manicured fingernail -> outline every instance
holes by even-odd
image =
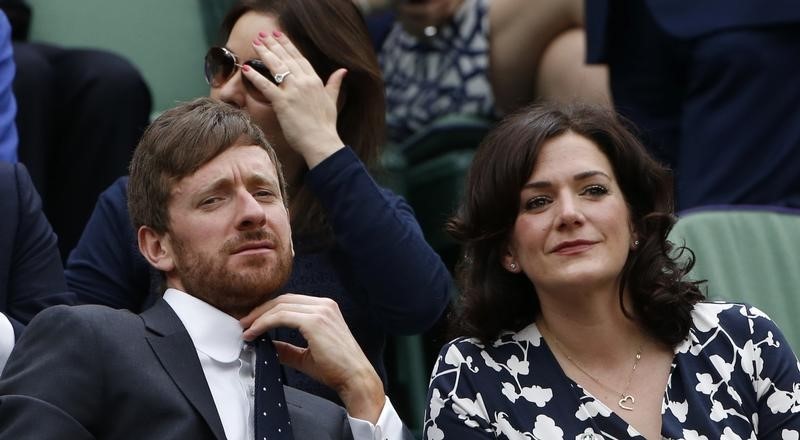
[[[259,37],[264,38],[268,37],[266,36],[268,35],[264,32],[262,31],[258,33]]]
[[[254,39],[253,42],[254,45],[258,45],[257,46],[262,44],[260,40],[256,39]]]
[[[282,34],[281,32],[277,30],[273,30],[273,32],[272,33],[275,38],[279,38],[283,35]]]
[[[251,68],[250,67],[249,65],[245,64],[243,65],[242,66],[242,70],[246,72],[249,72]]]

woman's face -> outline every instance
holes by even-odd
[[[593,142],[579,135],[568,132],[546,142],[543,146],[530,177],[520,192],[520,208],[511,235],[507,253],[503,262],[506,269],[515,272],[523,272],[531,280],[540,296],[587,289],[615,288],[634,240],[628,207],[618,184],[609,160]]]
[[[228,81],[218,87],[212,87],[209,96],[246,110],[263,131],[266,137],[274,147],[287,173],[287,178],[294,173],[292,159],[299,157],[290,148],[287,144],[271,104],[256,90],[249,91],[244,85],[242,71],[238,68]],[[238,19],[233,27],[226,43],[225,47],[236,55],[240,63],[258,57],[252,46],[252,41],[257,37],[259,32],[270,33],[274,30],[282,30],[274,16],[250,11],[244,14]]]

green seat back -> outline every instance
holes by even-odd
[[[416,164],[443,155],[450,151],[468,149],[476,149],[481,141],[492,127],[493,121],[475,116],[456,114],[449,114],[436,120],[428,126],[413,135],[400,144],[391,147],[401,152],[409,164]]]
[[[452,215],[457,207],[463,193],[466,176],[474,155],[474,150],[459,150],[449,152],[408,168],[406,172],[406,191],[408,200],[415,212],[417,218],[428,242],[442,257],[451,268],[457,254],[457,245],[446,233],[444,229],[446,220]]]
[[[800,348],[800,247],[800,210],[739,207],[732,206],[722,209],[695,210],[681,215],[668,239],[680,246],[683,242],[695,253],[696,263],[689,275],[695,279],[708,279],[707,292],[710,299],[722,299],[750,303],[768,314],[778,325],[795,348]]]
[[[33,10],[30,40],[55,44],[65,47],[100,48],[112,51],[125,57],[138,67],[150,87],[154,102],[154,111],[159,112],[176,105],[176,103],[207,95],[208,89],[203,76],[203,59],[208,46],[199,0],[147,0],[125,1],[91,0],[28,0]]]

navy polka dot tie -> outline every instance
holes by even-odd
[[[270,338],[266,334],[255,340],[256,359],[255,378],[254,427],[256,440],[289,440],[293,439],[290,419],[283,389],[282,372],[274,346]]]

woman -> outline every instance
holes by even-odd
[[[211,86],[210,96],[246,110],[264,131],[279,155],[288,183],[295,255],[292,277],[282,291],[335,298],[356,340],[385,381],[385,370],[382,358],[386,334],[407,334],[425,331],[435,322],[448,302],[449,274],[440,259],[426,243],[410,208],[400,197],[374,183],[365,166],[374,162],[383,131],[382,85],[377,64],[360,15],[350,0],[242,0],[232,7],[222,24],[226,47],[211,48],[206,58],[206,74]],[[134,249],[135,240],[125,205],[125,181],[119,182],[103,194],[78,246],[68,260],[67,279],[82,301],[138,310],[147,304],[145,293],[150,285],[149,269]],[[335,393],[296,371],[285,371],[287,384],[337,401]],[[276,338],[296,345],[305,343],[296,331],[277,331]],[[129,238],[125,243],[118,240],[123,234]],[[161,288],[155,287],[153,294],[161,295]]]
[[[571,100],[578,96],[587,101],[609,104],[606,76],[604,67],[588,66],[584,63],[583,0],[530,1],[526,0],[354,0],[363,8],[371,10],[391,6],[396,13],[396,20],[380,45],[379,58],[386,82],[387,120],[390,141],[401,142],[441,117],[454,113],[489,118],[512,111],[538,98],[547,99]]]
[[[463,294],[453,326],[460,337],[443,347],[432,375],[425,425],[425,438],[544,438],[549,439],[636,438],[779,438],[800,431],[796,393],[800,381],[797,360],[779,330],[763,313],[750,306],[728,303],[705,303],[697,284],[684,278],[693,261],[679,262],[673,245],[665,240],[673,222],[669,173],[646,154],[642,145],[609,111],[588,107],[540,107],[530,107],[502,122],[481,145],[468,178],[465,203],[449,225],[451,233],[465,245],[465,257],[459,275]]]

